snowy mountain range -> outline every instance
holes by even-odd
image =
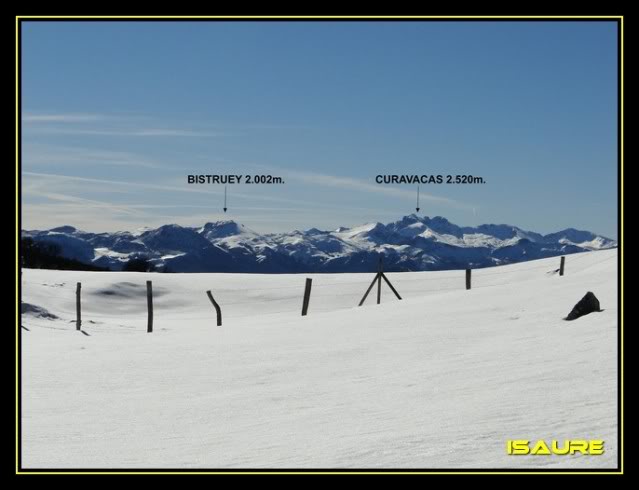
[[[514,226],[487,224],[476,227],[460,227],[441,217],[420,217],[414,214],[391,223],[371,223],[360,226],[326,231],[315,229],[275,234],[259,234],[233,221],[208,222],[199,229],[172,224],[135,232],[91,233],[78,230],[69,225],[47,230],[22,231],[22,237],[31,237],[34,241],[58,244],[63,256],[118,271],[132,258],[146,257],[158,267],[173,272],[237,272],[260,273],[335,272],[368,272],[376,270],[379,255],[383,254],[385,271],[409,271],[478,268],[568,254],[617,247],[617,241],[585,231],[569,229],[547,235],[526,231]]]

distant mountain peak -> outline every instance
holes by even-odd
[[[217,227],[234,226],[241,226],[236,222],[232,220],[218,220],[220,221],[208,222],[204,224],[203,228],[208,229]]]
[[[414,213],[407,215],[405,215],[398,221],[394,223],[403,223],[407,224],[414,223],[420,222],[418,223],[423,223],[425,218],[423,218]]]
[[[208,222],[201,228],[197,231],[202,235],[209,240],[223,238],[243,234],[248,234],[255,235],[255,233],[244,226],[232,220],[219,220],[221,221]]]

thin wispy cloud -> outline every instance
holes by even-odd
[[[27,123],[79,123],[94,122],[104,120],[105,116],[97,114],[64,113],[52,114],[27,113],[22,115],[22,122]]]
[[[222,196],[224,192],[223,187],[217,188],[210,186],[205,187],[188,185],[181,186],[143,182],[124,181],[68,175],[25,171],[22,190],[24,195],[39,197],[46,193],[43,189],[55,189],[59,192],[87,191],[93,188],[98,189],[102,192],[109,192],[136,195],[142,190],[196,194],[201,197],[208,196]],[[243,200],[242,204],[234,205],[232,209],[243,210],[263,211],[286,210],[333,210],[344,209],[340,204],[294,199],[283,198],[253,193],[233,192],[230,196]],[[201,207],[197,205],[185,204],[154,204],[148,203],[127,205],[129,209],[179,208]],[[293,205],[296,207],[278,207],[250,206],[251,201],[280,203]],[[371,207],[356,207],[350,206],[349,209],[371,212],[379,211]],[[200,206],[204,208],[214,209],[217,205],[213,203]]]
[[[111,129],[95,129],[73,128],[47,127],[38,127],[33,130],[34,132],[48,134],[71,135],[105,136],[128,137],[195,137],[199,138],[218,137],[224,133],[216,132],[181,129],[161,128],[151,128]]]
[[[379,185],[362,179],[253,163],[249,160],[228,162],[228,158],[217,153],[215,146],[208,146],[210,153],[198,154],[199,161],[187,170],[179,163],[166,161],[156,142],[165,138],[173,144],[173,138],[213,138],[225,133],[209,130],[223,127],[209,124],[206,128],[186,123],[174,126],[152,118],[136,115],[64,114],[28,113],[23,120],[28,121],[23,148],[23,196],[27,197],[29,222],[60,221],[65,218],[68,224],[88,223],[96,227],[87,216],[96,216],[100,223],[109,223],[119,229],[130,228],[132,223],[148,226],[175,222],[198,226],[200,216],[203,222],[215,219],[237,219],[246,224],[269,222],[307,223],[314,226],[337,219],[337,209],[342,220],[353,215],[352,224],[398,215],[389,207],[403,208],[403,203],[415,200],[415,186],[400,187]],[[307,189],[309,193],[289,198],[269,187],[230,186],[229,191],[234,215],[220,213],[225,186],[187,185],[185,175],[205,166],[201,160],[206,160],[206,174],[212,171],[210,162],[218,162],[214,166],[216,172],[235,172],[239,169],[277,173],[300,189]],[[348,213],[343,203],[322,200],[322,189],[340,189],[369,201],[368,206],[347,205]],[[448,198],[430,194],[422,190],[421,201],[470,212],[473,206]],[[152,178],[143,178],[141,171],[135,179],[127,180],[127,168],[153,169]],[[281,125],[246,125],[247,131],[265,129],[290,129]],[[64,171],[75,165],[83,170],[80,175],[74,170]],[[104,140],[91,141],[90,136],[105,136]],[[229,124],[226,129],[236,133],[237,127]],[[104,172],[110,172],[111,178],[103,178]],[[197,151],[203,151],[198,139]],[[340,220],[337,225],[350,224]],[[225,164],[219,166],[220,157]]]
[[[95,166],[108,166],[139,167],[152,169],[169,168],[167,164],[161,163],[139,154],[131,152],[67,146],[32,144],[24,144],[22,163],[28,167],[33,166],[70,165]]]
[[[50,200],[66,204],[76,209],[80,206],[94,209],[98,209],[103,212],[106,211],[113,213],[121,213],[139,216],[145,216],[145,213],[141,212],[130,206],[118,204],[110,202],[106,202],[93,199],[87,199],[72,195],[50,192],[42,192],[39,196]]]
[[[222,136],[223,132],[187,127],[168,127],[160,121],[146,117],[126,115],[89,114],[69,113],[26,113],[21,117],[26,126],[25,131],[44,134],[102,136],[125,137],[196,137],[201,138]]]
[[[106,179],[76,176],[72,175],[56,174],[25,171],[22,175],[49,181],[51,184],[60,183],[67,185],[72,182],[80,184],[96,184],[102,187],[108,186],[112,188],[133,188],[164,191],[183,192],[190,192],[210,194],[222,194],[223,190],[218,191],[211,189],[196,188],[184,186],[185,187],[157,184],[128,181],[122,181]]]
[[[326,187],[345,189],[360,192],[380,194],[391,196],[405,200],[415,200],[416,197],[415,192],[416,186],[413,186],[409,189],[376,184],[359,179],[347,177],[322,174],[310,172],[304,172],[279,169],[283,172],[286,172],[288,178],[301,182]],[[424,192],[422,187],[419,198],[423,201],[427,201],[442,205],[470,211],[473,209],[473,205],[449,198],[434,195]]]
[[[225,187],[184,185],[182,186],[143,182],[125,181],[67,175],[25,171],[23,176],[37,179],[46,182],[48,186],[60,186],[80,189],[79,185],[86,189],[86,185],[95,185],[103,191],[107,189],[122,192],[126,189],[143,189],[153,191],[158,191],[205,195],[210,196],[223,196]],[[322,203],[294,199],[290,199],[252,193],[237,192],[233,190],[230,194],[235,198],[258,201],[287,203],[311,208],[332,207]],[[27,186],[22,189],[36,194],[40,191]]]

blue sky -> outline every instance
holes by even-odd
[[[382,186],[373,181],[378,174],[469,174],[485,178],[484,185],[421,185],[421,215],[441,215],[458,224],[507,223],[547,234],[571,226],[617,238],[617,70],[616,23],[604,22],[23,22],[22,29],[23,229],[46,228],[67,224],[91,231],[127,230],[170,223],[194,226],[220,219],[233,219],[261,232],[313,228],[328,229],[374,221],[389,222],[415,211],[416,185]],[[222,213],[223,187],[187,185],[187,174],[274,174],[285,178],[285,185],[229,186],[229,212]]]

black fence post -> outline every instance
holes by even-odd
[[[153,309],[152,286],[152,281],[146,281],[147,289],[147,298],[148,316],[147,329],[147,333],[151,333],[153,330]]]
[[[559,275],[562,276],[564,275],[565,257],[566,256],[562,256],[560,260],[560,264]]]
[[[310,278],[306,278],[305,288],[303,300],[302,312],[302,316],[306,316],[307,315],[310,299],[311,290],[312,284],[312,279]]]
[[[466,290],[470,290],[471,288],[471,269],[466,269]]]
[[[76,330],[81,330],[81,282],[77,282],[76,289]]]
[[[208,297],[213,305],[216,311],[217,321],[217,326],[221,326],[222,324],[222,318],[221,309],[219,305],[214,299],[212,295],[210,290],[207,290],[206,293]]]

